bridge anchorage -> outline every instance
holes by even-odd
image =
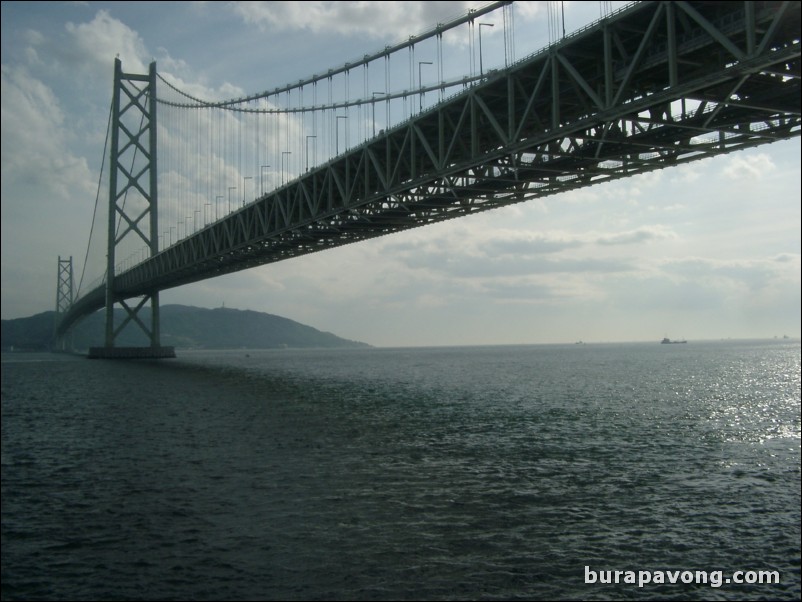
[[[157,215],[156,121],[156,65],[147,76],[124,74],[116,62],[110,179],[107,276],[105,282],[75,299],[56,327],[62,337],[77,320],[101,308],[106,308],[106,346],[95,350],[93,357],[126,357],[113,341],[124,325],[134,322],[150,339],[150,347],[140,352],[148,357],[172,357],[172,349],[159,346],[158,294],[161,290],[453,218],[799,136],[802,132],[802,100],[800,60],[800,2],[775,1],[684,1],[636,2],[537,53],[499,68],[448,79],[428,55],[414,53],[415,45],[439,39],[449,27],[473,26],[479,11],[355,63],[262,95],[220,102],[201,101],[163,81],[180,100],[159,99],[160,111],[194,111],[184,124],[211,123],[187,145],[207,155],[187,163],[207,165],[208,182],[189,191],[195,205],[184,205],[161,235]],[[390,54],[409,51],[407,81],[417,85],[412,89],[391,89],[396,80],[385,70],[381,88],[370,79],[370,64],[391,65]],[[146,246],[138,261],[115,272],[114,253],[125,236],[139,237]],[[250,154],[250,166],[226,160],[213,146],[235,147],[234,158]],[[348,144],[348,132],[359,117],[365,139],[357,145]],[[351,72],[364,77],[365,87],[353,98],[347,82]],[[438,72],[438,84],[423,85],[424,66]],[[200,111],[227,111],[221,121],[203,120]],[[119,327],[113,326],[114,303],[122,305],[125,319]],[[328,140],[329,151],[324,163],[309,161]],[[376,128],[376,103],[385,108],[384,128]],[[327,103],[317,104],[318,86],[329,86]],[[244,153],[246,132],[254,132],[254,151]],[[171,182],[190,182],[190,174],[177,175],[174,164]],[[150,302],[150,325],[146,325],[139,311]],[[243,118],[255,116],[257,127],[243,127]],[[497,2],[490,9],[510,6],[510,2]],[[335,99],[332,90],[349,94]],[[132,308],[126,300],[141,298]],[[246,198],[246,189],[260,193]]]

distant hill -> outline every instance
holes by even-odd
[[[223,308],[209,309],[180,305],[163,305],[161,309],[161,345],[179,348],[215,349],[307,348],[370,347],[364,343],[344,339],[283,317],[254,311]],[[2,350],[46,350],[51,347],[54,323],[54,312],[46,312],[26,318],[2,320]],[[72,344],[76,351],[104,345],[104,311],[99,311],[83,320],[73,328]],[[137,326],[129,324],[116,339],[116,346],[147,346],[149,342]],[[146,324],[149,324],[149,310],[145,307],[141,313]],[[119,323],[123,318],[123,310],[115,311],[115,321]]]

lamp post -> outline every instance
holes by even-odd
[[[305,171],[308,172],[309,170],[309,142],[310,138],[315,139],[318,137],[315,135],[307,135],[306,138],[306,167]]]
[[[261,188],[260,186],[261,193],[263,196],[265,192],[264,185],[264,171],[265,169],[270,167],[270,165],[265,165],[261,166],[260,178]]]
[[[224,199],[224,198],[221,194],[220,196],[216,196],[215,209],[215,220],[219,219],[218,214],[219,201],[225,200]]]
[[[420,105],[419,107],[422,112],[423,104],[423,97],[422,82],[421,69],[423,64],[432,65],[433,63],[429,61],[419,61],[418,66],[419,64],[419,78],[420,98]]]
[[[372,111],[373,133],[374,138],[376,134],[375,125],[375,98],[377,95],[386,96],[386,93],[382,92],[373,92],[372,95],[373,102],[371,103],[372,105]]]
[[[339,116],[336,116],[337,121],[336,122],[335,134],[336,148],[336,155],[339,155],[339,120],[342,119],[346,119],[349,117],[347,116],[337,115]]]
[[[281,164],[282,162],[282,186],[283,186],[285,182],[284,177],[285,170],[284,169],[284,159],[285,155],[289,155],[292,154],[291,151],[282,151]]]
[[[200,210],[195,210],[193,216],[193,233],[198,231],[198,219],[200,212]]]
[[[245,176],[247,177],[243,177],[243,195],[242,206],[244,207],[246,203],[246,192],[245,183],[247,180],[251,180],[254,178],[250,176]]]
[[[231,210],[231,201],[232,203],[231,196],[231,192],[232,190],[236,190],[236,187],[229,187],[228,190],[228,200],[229,204],[228,211],[230,214]]]
[[[211,208],[211,203],[206,203],[204,206],[204,226],[207,226],[209,222],[211,213],[211,209],[209,209],[208,214],[207,216],[207,212],[206,207]]]
[[[490,27],[494,27],[494,24],[488,23],[479,23],[479,43],[480,65],[480,75],[483,75],[483,63],[482,48],[482,44],[481,27],[484,26]]]

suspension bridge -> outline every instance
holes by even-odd
[[[520,59],[515,52],[514,2],[494,2],[363,58],[286,86],[236,99],[202,99],[150,65],[148,74],[127,74],[116,60],[102,187],[109,204],[98,203],[95,221],[103,224],[105,265],[97,281],[74,292],[72,260],[59,259],[56,335],[63,340],[74,323],[103,307],[106,313],[105,346],[91,349],[89,357],[172,357],[174,351],[160,345],[159,291],[436,222],[799,136],[800,128],[800,3],[779,1],[662,1],[632,3],[567,36],[555,32],[548,47]],[[484,64],[481,33],[496,25],[503,30],[503,63]],[[150,340],[149,348],[115,347],[116,336],[130,324],[137,324]],[[468,41],[458,50],[443,41],[454,34]],[[115,322],[115,306],[123,307],[124,320]]]

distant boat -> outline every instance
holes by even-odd
[[[685,340],[677,341],[673,341],[667,337],[662,339],[661,344],[684,344],[688,342]]]

